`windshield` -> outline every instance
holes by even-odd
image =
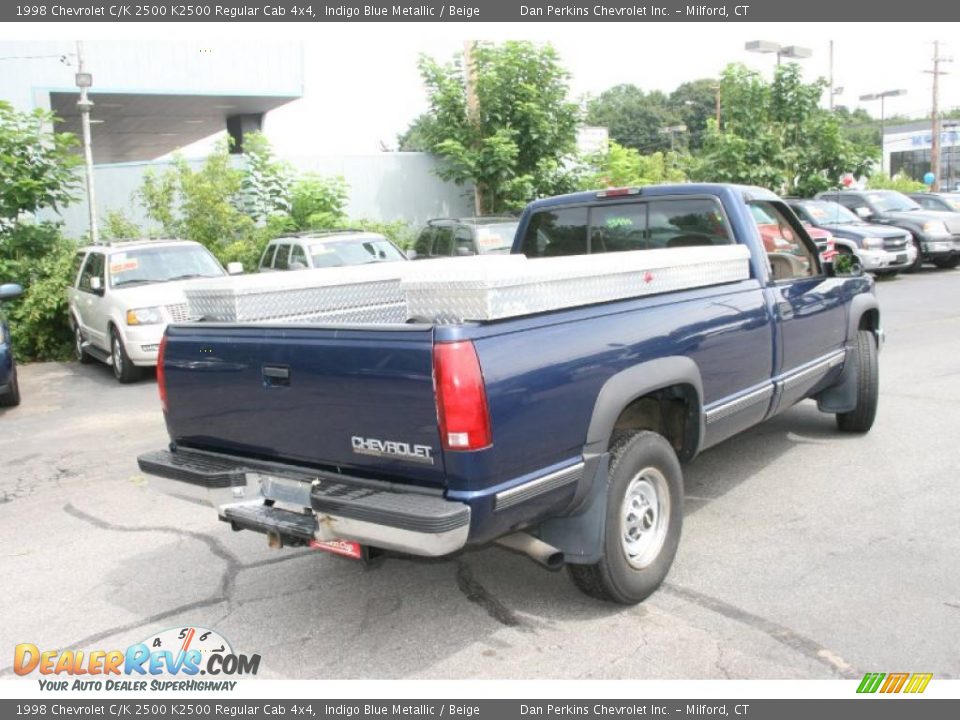
[[[920,209],[920,205],[908,197],[898,192],[890,191],[886,192],[870,193],[867,197],[868,202],[874,207],[875,211],[880,212],[912,211]]]
[[[477,248],[481,254],[510,254],[518,225],[518,221],[477,225],[476,232]]]
[[[201,277],[219,277],[224,275],[224,271],[215,258],[203,247],[192,245],[181,246],[144,247],[112,253],[109,258],[109,276],[112,287],[118,288],[139,284],[157,283]]]
[[[367,264],[381,262],[388,262],[405,260],[406,256],[387,240],[374,240],[361,241],[332,241],[320,243],[312,243],[309,248],[314,268]]]
[[[843,206],[837,203],[823,202],[812,202],[810,203],[805,203],[800,206],[812,219],[816,224],[859,224],[863,222],[858,216]]]

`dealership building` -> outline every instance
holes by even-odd
[[[93,85],[90,91],[92,144],[95,164],[150,161],[224,130],[233,137],[235,151],[241,150],[244,133],[263,129],[265,116],[272,110],[301,97],[303,90],[303,48],[297,43],[261,43],[242,45],[221,42],[84,42],[85,71],[92,74]],[[74,79],[78,69],[77,44],[69,41],[32,42],[0,42],[0,98],[22,111],[40,107],[56,114],[55,130],[80,134],[79,90]]]
[[[887,127],[883,139],[884,167],[889,168],[890,174],[895,175],[901,171],[915,180],[922,181],[925,174],[931,170],[932,137],[933,137],[931,121],[923,121]],[[940,139],[940,180],[939,185],[942,190],[952,190],[960,187],[960,121],[943,120]]]

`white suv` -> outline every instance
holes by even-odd
[[[225,271],[213,255],[199,243],[188,241],[144,240],[86,247],[78,252],[73,283],[68,292],[71,325],[74,333],[76,357],[81,363],[88,363],[95,359],[110,364],[118,380],[125,384],[139,379],[143,367],[155,366],[160,342],[167,323],[188,321],[188,307],[182,287],[192,279],[224,276]]]

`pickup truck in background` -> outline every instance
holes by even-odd
[[[195,323],[169,325],[158,362],[158,383],[170,440],[169,448],[141,455],[138,464],[176,496],[205,498],[234,529],[264,532],[273,546],[308,545],[355,557],[368,557],[378,549],[424,556],[443,556],[495,542],[522,552],[551,569],[565,565],[575,585],[592,596],[629,605],[643,600],[661,584],[674,560],[683,521],[683,466],[703,451],[809,397],[834,416],[841,432],[868,432],[877,411],[877,354],[883,332],[872,280],[857,269],[842,277],[821,260],[804,227],[781,199],[762,189],[728,185],[690,184],[604,190],[539,200],[525,208],[512,250],[529,258],[664,248],[740,244],[749,250],[749,276],[744,280],[481,322],[341,326]],[[792,230],[797,247],[788,253],[766,252],[752,214],[754,205]]]

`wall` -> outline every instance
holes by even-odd
[[[349,185],[348,215],[352,218],[390,221],[404,220],[416,226],[433,217],[472,215],[472,189],[442,181],[435,175],[436,159],[427,153],[378,153],[362,155],[286,158],[298,171],[343,176]],[[168,166],[168,162],[157,161],[149,163],[136,163],[96,166],[95,171],[95,190],[100,217],[110,211],[120,210],[143,227],[150,225],[140,207],[132,197],[148,167],[160,170]],[[79,201],[64,209],[59,215],[68,236],[79,237],[88,230],[88,214],[85,191],[81,188]],[[55,214],[48,212],[43,214],[43,219],[57,219]]]

